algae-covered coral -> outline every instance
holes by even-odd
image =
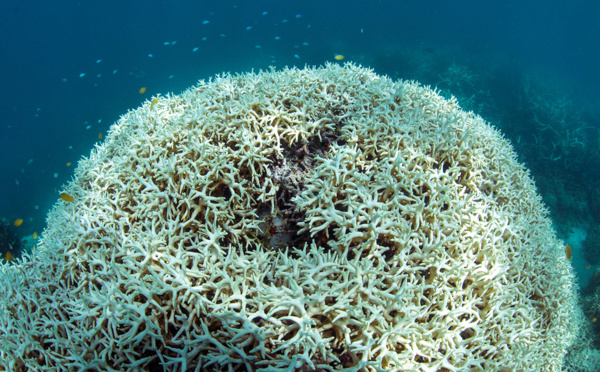
[[[16,264],[2,266],[0,289],[0,365],[9,370],[153,370],[176,371],[392,370],[411,371],[508,370],[557,371],[578,327],[569,315],[574,307],[570,267],[528,173],[516,160],[511,145],[479,117],[462,111],[454,101],[441,98],[436,92],[412,82],[395,82],[356,65],[329,66],[217,77],[177,95],[160,97],[125,115],[111,129],[106,141],[79,163],[74,180],[63,189],[75,199],[73,203],[59,201],[49,215],[48,226],[38,247]]]

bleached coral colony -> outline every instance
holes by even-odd
[[[63,190],[75,201],[59,201],[48,216],[48,226],[37,248],[17,263],[0,266],[0,364],[5,370],[184,371],[282,371],[286,370],[407,371],[557,371],[577,329],[571,268],[527,170],[518,161],[509,143],[479,117],[462,111],[456,103],[412,82],[395,82],[356,65],[329,64],[324,67],[219,76],[177,95],[158,97],[123,116],[87,158],[80,161],[73,179]]]

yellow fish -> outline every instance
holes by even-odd
[[[68,167],[70,167],[71,166],[71,162],[67,162],[66,165]]]
[[[157,97],[156,97],[152,99],[150,109],[154,109],[152,108],[159,102],[159,98]]]
[[[144,94],[146,91],[147,89],[148,88],[144,86],[139,89],[139,94]]]
[[[33,235],[33,239],[36,240],[38,236],[37,232],[34,232]]]
[[[102,133],[99,133],[98,135],[98,139],[101,140],[102,138]]]
[[[567,243],[565,250],[566,256],[568,260],[571,260],[572,256],[572,249],[570,245],[568,244]]]
[[[74,198],[68,194],[66,193],[61,193],[60,196],[61,199],[67,202],[73,202],[74,200]]]
[[[21,225],[23,223],[23,219],[19,219],[21,218],[17,219],[14,222],[14,226],[18,226],[17,227]]]
[[[5,260],[10,261],[13,257],[14,256],[10,253],[12,252],[7,252],[5,255]]]
[[[338,60],[339,61],[344,59],[345,57],[345,56],[340,54],[336,54],[334,57],[334,59]]]

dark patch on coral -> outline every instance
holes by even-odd
[[[297,210],[296,205],[293,201],[294,197],[298,195],[304,190],[306,180],[311,174],[313,170],[319,163],[319,158],[328,158],[330,143],[336,143],[337,136],[332,130],[324,130],[320,138],[314,135],[309,141],[296,143],[292,145],[282,144],[282,153],[273,157],[270,167],[272,181],[279,186],[276,195],[276,201],[277,211],[259,211],[259,215],[269,215],[265,220],[265,233],[262,240],[264,244],[272,249],[283,250],[291,248],[303,249],[312,239],[309,232],[298,233],[301,227],[297,224],[305,219],[305,213]],[[324,242],[317,240],[318,245]]]

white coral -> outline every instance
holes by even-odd
[[[111,129],[106,141],[79,163],[74,180],[63,190],[75,198],[75,203],[58,202],[49,216],[47,228],[37,250],[17,264],[3,264],[0,279],[0,363],[6,370],[146,370],[161,367],[164,371],[199,370],[363,370],[442,371],[483,370],[557,371],[577,329],[569,316],[575,307],[571,269],[527,171],[517,161],[510,144],[480,118],[461,111],[456,102],[443,99],[433,91],[408,82],[393,82],[359,66],[351,65],[217,77],[176,96],[160,97],[123,116]]]

